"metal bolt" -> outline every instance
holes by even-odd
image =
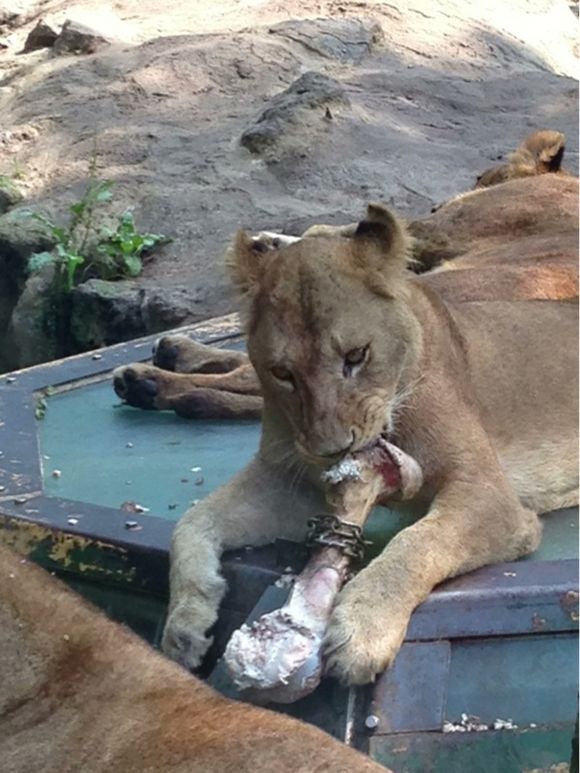
[[[375,730],[378,726],[380,722],[379,717],[373,714],[371,714],[366,717],[365,721],[365,725],[367,729],[371,730]]]

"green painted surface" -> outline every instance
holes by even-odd
[[[551,773],[551,766],[569,764],[571,755],[571,743],[574,726],[571,722],[569,727],[548,730],[481,732],[445,734],[415,734],[384,737],[376,736],[371,742],[371,755],[374,759],[400,773],[529,773]]]
[[[82,387],[47,398],[46,414],[39,427],[46,493],[74,500],[118,508],[126,501],[133,501],[149,509],[151,514],[175,520],[196,500],[200,499],[228,480],[250,460],[259,444],[259,423],[246,421],[209,421],[181,419],[171,412],[142,411],[121,404],[107,381]],[[574,558],[578,556],[578,516],[545,518],[545,536],[541,547],[531,560]],[[377,507],[367,526],[367,534],[375,543],[371,555],[379,550],[397,531],[414,521],[412,516]],[[53,477],[53,470],[61,471],[60,477]]]
[[[159,648],[166,615],[167,604],[164,600],[148,595],[124,591],[74,577],[69,574],[64,573],[59,575],[66,584],[108,615],[112,619],[127,626],[155,647]]]
[[[196,500],[202,498],[228,479],[251,459],[257,447],[259,436],[259,425],[253,422],[237,421],[187,421],[170,412],[144,411],[121,405],[108,381],[83,387],[48,398],[46,415],[40,423],[40,440],[46,493],[71,499],[116,508],[129,499],[149,509],[151,514],[175,520]],[[61,471],[60,477],[53,477],[53,470]],[[191,471],[199,466],[201,471]]]
[[[497,719],[512,719],[517,725],[573,723],[577,709],[578,675],[578,638],[574,633],[548,636],[502,637],[481,641],[467,640],[452,644],[445,719],[455,723],[459,722],[463,713],[479,717],[482,722],[490,724]]]
[[[149,508],[151,514],[174,520],[196,499],[200,499],[233,476],[253,455],[258,444],[259,426],[256,422],[186,421],[169,412],[145,412],[120,405],[108,381],[48,397],[45,417],[39,424],[41,453],[49,458],[43,460],[46,493],[116,508],[129,499]],[[509,717],[520,723],[565,722],[566,729],[474,734],[468,739],[450,738],[437,733],[372,740],[373,757],[402,773],[518,772],[569,760],[577,686],[577,672],[570,673],[570,664],[577,662],[575,637],[536,637],[532,647],[529,638],[455,644],[453,649],[446,717],[456,722],[462,713],[480,715],[484,721]],[[165,611],[163,601],[129,593],[123,594],[68,578],[72,585],[118,620],[124,621],[152,643],[158,644]],[[546,519],[543,544],[532,560],[573,558],[578,556],[578,518],[567,513]],[[414,517],[377,508],[367,528],[367,535],[375,541],[374,553],[402,527],[412,523]],[[60,478],[52,475],[54,469],[61,470]]]

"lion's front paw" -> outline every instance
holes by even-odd
[[[168,618],[163,634],[161,648],[166,655],[189,670],[193,671],[199,667],[206,653],[213,641],[213,637],[207,635],[207,631],[215,621],[210,617],[204,617],[203,623],[199,615],[189,614],[184,610],[177,608]]]
[[[376,676],[391,666],[402,644],[408,623],[409,616],[395,605],[388,605],[383,602],[379,603],[376,594],[359,593],[355,587],[347,586],[340,595],[331,617],[325,638],[324,649],[326,661],[325,670],[345,684],[364,684],[374,681]]]

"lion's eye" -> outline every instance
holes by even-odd
[[[351,367],[362,364],[366,357],[368,347],[363,347],[359,348],[356,348],[350,351],[345,355],[344,360],[345,365]]]
[[[272,366],[271,371],[272,375],[278,380],[284,382],[288,384],[293,384],[294,380],[291,371],[287,368],[283,366]]]
[[[355,371],[358,371],[365,361],[367,357],[369,346],[364,347],[359,347],[351,350],[344,355],[343,372],[344,376],[347,377],[355,375]]]

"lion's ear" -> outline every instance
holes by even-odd
[[[226,265],[233,283],[240,292],[244,294],[249,292],[257,286],[269,253],[273,250],[263,241],[252,239],[245,231],[239,230],[232,244],[226,252]]]
[[[359,222],[353,237],[356,258],[359,265],[366,264],[367,269],[382,271],[386,269],[404,269],[408,262],[412,248],[412,239],[403,223],[385,207],[379,204],[368,204],[366,218]]]

